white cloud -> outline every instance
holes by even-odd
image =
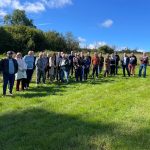
[[[72,5],[73,4],[72,0],[40,0],[43,2],[50,8],[61,8],[67,5]]]
[[[8,7],[11,3],[12,0],[0,0],[0,8]]]
[[[29,2],[25,3],[24,7],[25,5],[25,10],[28,12],[32,12],[37,13],[43,11],[45,11],[45,7],[43,3],[39,2],[32,3]]]
[[[1,9],[0,10],[0,18],[3,18],[6,14],[7,16],[7,12]]]
[[[19,0],[12,0],[11,5],[12,8],[14,9],[18,9],[23,10],[24,8],[24,7],[20,2]]]
[[[0,0],[0,8],[3,9],[7,10],[7,8],[12,9],[17,9],[24,10],[29,13],[36,13],[41,12],[46,10],[46,7],[51,9],[54,8],[61,8],[67,5],[69,5],[73,4],[72,0],[38,0],[35,2],[31,2],[28,0],[24,1],[26,2],[21,2],[21,0]]]
[[[85,43],[86,41],[86,39],[81,37],[78,37],[78,41],[81,43]]]
[[[114,24],[114,21],[110,19],[105,20],[102,24],[101,22],[101,25],[102,27],[109,28]]]

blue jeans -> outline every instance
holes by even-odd
[[[15,75],[13,74],[3,74],[3,95],[6,95],[6,93],[8,82],[9,84],[9,92],[12,93],[13,88],[15,79]]]
[[[140,78],[142,74],[142,70],[144,70],[143,77],[145,78],[146,77],[146,73],[147,65],[145,64],[141,64],[139,70],[139,76]]]
[[[68,83],[69,79],[68,81],[69,72],[66,68],[62,67],[60,73],[61,81],[64,82],[64,76],[66,80]]]

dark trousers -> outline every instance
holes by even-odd
[[[73,77],[74,67],[72,63],[69,67],[69,76],[71,74]]]
[[[116,74],[117,76],[118,74],[118,66],[117,64],[115,68]]]
[[[60,67],[57,66],[55,70],[55,76],[57,81],[59,81],[61,77],[61,74]]]
[[[99,65],[99,73],[102,73],[103,68],[103,64]]]
[[[44,71],[38,70],[36,70],[36,78],[37,76],[36,82],[37,84],[41,83],[41,79],[42,77],[42,81],[45,85],[45,71],[43,70]]]
[[[27,69],[26,74],[27,72],[27,77],[25,86],[26,88],[29,87],[30,82],[31,82],[34,69]]]
[[[93,68],[93,74],[92,72],[93,79],[96,71],[96,76],[98,79],[98,65],[94,65]]]
[[[84,71],[84,80],[87,80],[88,79],[89,69],[90,68],[85,68]]]
[[[125,78],[126,74],[126,70],[129,77],[130,76],[130,72],[128,66],[129,65],[124,65],[122,66],[123,70],[123,75]]]
[[[16,81],[16,91],[19,91],[20,87],[19,89],[20,86],[20,82],[21,84],[21,90],[24,90],[25,86],[26,79],[20,79]]]
[[[76,81],[79,81],[79,77],[81,82],[82,80],[82,68],[80,67],[76,69],[75,70],[75,75]]]
[[[6,95],[6,93],[8,82],[9,84],[9,92],[12,93],[13,88],[15,79],[15,75],[13,74],[3,74],[3,95]]]
[[[108,76],[109,74],[109,69],[106,69],[104,72],[104,77]]]
[[[113,66],[110,66],[110,73],[111,77],[113,74],[115,77],[116,74],[115,69],[115,65],[111,65]]]

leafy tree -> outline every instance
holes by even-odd
[[[107,53],[112,54],[110,53],[114,53],[114,49],[107,45],[105,45],[98,48],[99,53],[100,52],[102,52],[106,54]]]
[[[9,15],[4,16],[4,24],[9,25],[22,25],[32,27],[36,28],[35,27],[33,23],[33,20],[28,18],[24,10],[21,10],[17,9],[13,11],[12,15],[9,14]]]
[[[80,49],[79,48],[79,41],[75,38],[71,32],[67,32],[69,33],[66,33],[65,38],[67,46],[67,50],[68,52],[76,50]]]

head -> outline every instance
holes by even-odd
[[[43,57],[47,57],[47,53],[45,52],[43,52]]]
[[[30,56],[32,56],[33,52],[34,51],[29,51],[28,54]]]
[[[64,53],[62,52],[60,53],[61,57]]]
[[[108,55],[107,53],[107,59],[111,58],[110,57],[109,53]]]
[[[32,56],[34,56],[34,51],[32,51]]]
[[[124,57],[128,56],[126,55],[128,54],[124,53]]]
[[[22,54],[20,52],[16,54],[16,57],[17,59],[21,59],[22,58]]]
[[[72,50],[71,53],[72,56],[74,54]]]
[[[119,53],[115,52],[114,51],[114,55],[117,55]]]
[[[80,54],[78,52],[77,57],[78,58],[80,58]]]
[[[8,51],[7,54],[7,58],[12,59],[13,57],[14,52],[12,51]]]
[[[56,53],[53,53],[52,57],[55,57],[56,55]]]
[[[114,57],[114,53],[113,54],[112,52],[111,57]]]
[[[94,52],[94,56],[97,57],[97,52]]]
[[[146,56],[146,54],[147,53],[143,52],[143,56]]]
[[[90,56],[90,52],[88,50],[87,55],[88,56]]]
[[[131,53],[131,56],[134,56],[134,53]]]
[[[39,58],[43,58],[43,52],[40,52],[39,54]]]
[[[102,51],[99,55],[101,58],[103,54],[102,55]]]
[[[65,59],[65,54],[64,53],[61,55],[63,59],[64,57]]]

